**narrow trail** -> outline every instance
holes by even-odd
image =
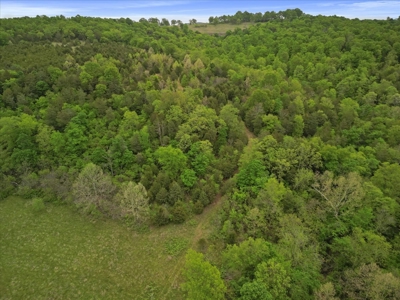
[[[197,225],[191,242],[189,248],[194,248],[200,239],[205,236],[206,232],[205,226],[209,223],[210,219],[222,204],[222,197],[220,193],[218,193],[215,198],[213,202],[205,208],[203,212],[200,216],[199,221]],[[178,279],[185,262],[184,258],[179,261],[171,272],[171,284],[165,292],[162,299],[168,299],[169,294],[173,288],[178,288]],[[248,139],[248,145],[250,146],[253,140],[256,136],[245,126],[245,132]]]
[[[220,193],[216,195],[216,196],[213,202],[204,209],[203,213],[199,216],[200,219],[197,225],[191,242],[188,248],[194,248],[200,239],[204,236],[206,231],[205,227],[210,219],[222,204],[222,197]],[[166,291],[162,299],[168,299],[169,294],[173,288],[178,288],[178,279],[180,275],[185,262],[184,258],[179,261],[171,272],[171,278],[172,276],[171,284]]]
[[[246,135],[249,141],[249,142],[256,137],[246,126],[245,129]]]
[[[206,225],[207,221],[209,221],[210,217],[212,214],[214,212],[219,208],[222,202],[221,200],[222,198],[221,194],[219,192],[215,198],[214,202],[209,205],[205,208],[203,212],[204,216],[199,222],[196,228],[194,236],[192,240],[191,247],[193,248],[199,240],[203,237],[204,233],[204,225]]]

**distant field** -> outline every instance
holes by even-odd
[[[185,224],[152,229],[146,233],[137,233],[116,222],[99,220],[93,221],[72,211],[70,207],[48,205],[43,211],[37,212],[32,209],[29,200],[12,197],[0,202],[0,299],[184,299],[179,287],[179,276],[184,260],[184,255],[188,247],[195,247],[199,239],[205,235],[204,227],[208,222],[209,215],[204,214]]]
[[[247,22],[249,23],[236,24],[238,25],[230,24],[220,24],[216,25],[208,24],[197,24],[197,26],[201,26],[203,25],[207,27],[196,27],[196,25],[189,25],[189,28],[194,31],[199,31],[200,33],[209,34],[214,34],[216,33],[220,35],[224,35],[228,30],[232,30],[232,31],[236,28],[244,29],[254,24],[255,23],[251,23]]]

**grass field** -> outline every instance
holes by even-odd
[[[238,25],[232,24],[220,24],[216,25],[208,24],[197,24],[197,26],[201,26],[203,25],[207,27],[196,27],[196,25],[189,25],[189,28],[194,31],[199,31],[200,33],[209,34],[214,34],[216,33],[220,35],[224,35],[228,30],[232,31],[237,28],[244,29],[249,27],[255,23],[244,23],[240,24],[236,24]]]
[[[69,206],[48,205],[41,211],[35,211],[31,205],[31,201],[13,197],[0,201],[0,299],[183,299],[183,295],[179,288],[181,270],[184,264],[184,256],[187,248],[191,247],[196,248],[199,240],[205,237],[210,228],[209,223],[220,203],[213,204],[201,215],[182,225],[174,225],[151,229],[144,233],[137,233],[121,224],[110,220],[91,220],[74,212]]]

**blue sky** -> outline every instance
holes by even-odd
[[[386,19],[386,17],[398,18],[400,14],[400,0],[373,1],[369,0],[334,0],[330,1],[316,0],[301,1],[285,0],[262,0],[256,1],[216,0],[212,1],[206,0],[149,0],[145,1],[133,0],[116,0],[112,1],[98,0],[64,0],[60,1],[46,0],[0,0],[0,18],[45,15],[52,16],[56,15],[73,16],[77,15],[115,18],[128,17],[134,20],[138,20],[142,17],[147,18],[152,17],[182,20],[184,23],[193,18],[201,22],[207,22],[209,16],[217,16],[225,14],[233,14],[239,10],[253,12],[277,11],[292,8],[299,8],[306,13],[314,15],[336,15],[350,18],[371,19]]]

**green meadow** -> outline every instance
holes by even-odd
[[[183,295],[180,289],[180,275],[186,251],[189,247],[197,247],[197,241],[205,235],[204,226],[208,223],[209,211],[182,225],[172,225],[159,228],[152,228],[141,234],[118,222],[107,220],[94,220],[78,214],[68,206],[47,205],[39,211],[32,205],[32,201],[15,197],[11,197],[0,202],[0,299],[182,299]]]
[[[255,23],[247,22],[243,22],[245,23],[237,24],[217,24],[217,25],[202,23],[189,25],[189,29],[194,30],[192,31],[197,31],[204,34],[208,34],[213,35],[211,34],[225,35],[225,33],[229,30],[234,31],[236,28],[245,29],[249,27]]]

